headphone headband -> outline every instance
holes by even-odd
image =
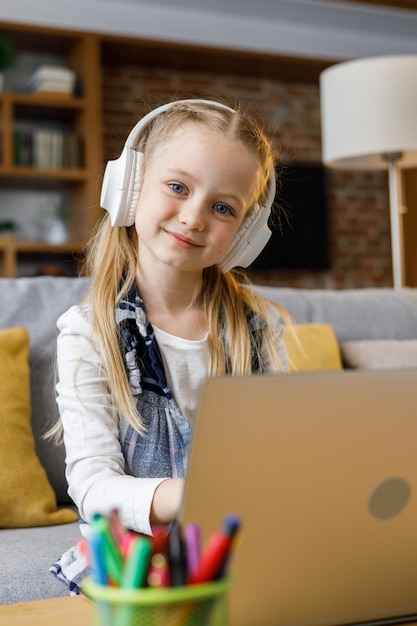
[[[165,104],[151,111],[138,122],[129,133],[120,157],[107,163],[103,180],[100,201],[100,206],[109,212],[112,226],[116,227],[133,225],[141,188],[144,168],[144,155],[136,149],[142,133],[155,117],[179,104],[200,104],[217,107],[235,113],[234,109],[215,101],[200,99],[184,99]],[[275,172],[271,172],[268,185],[268,197],[263,206],[256,205],[250,209],[238,231],[227,254],[219,265],[223,272],[228,271],[234,267],[239,266],[246,267],[252,263],[262,250],[271,236],[271,232],[267,224],[275,196]]]
[[[169,110],[177,105],[198,104],[209,105],[235,113],[235,110],[228,106],[219,102],[202,99],[185,99],[167,103],[156,108],[149,112],[142,118],[139,121],[130,132],[126,140],[125,145],[135,150],[142,131],[150,124],[150,122],[161,114]]]

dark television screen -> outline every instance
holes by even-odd
[[[315,270],[329,268],[328,236],[325,179],[325,167],[318,165],[298,165],[280,166],[277,171],[277,178],[279,182],[276,198],[276,203],[278,207],[270,221],[272,235],[267,245],[255,261],[251,264],[250,269],[304,269]]]

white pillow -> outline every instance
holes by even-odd
[[[344,367],[349,368],[378,369],[388,369],[417,368],[417,340],[360,340],[356,341],[346,341],[341,343],[341,350]]]

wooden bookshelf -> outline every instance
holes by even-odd
[[[53,264],[59,255],[79,255],[101,212],[98,205],[103,170],[101,132],[101,93],[100,40],[93,34],[5,23],[0,23],[0,33],[10,38],[18,54],[42,65],[43,59],[57,58],[57,64],[72,69],[76,76],[75,88],[72,93],[48,92],[30,93],[21,88],[0,92],[0,193],[6,193],[9,198],[23,190],[58,194],[64,194],[70,211],[68,243],[56,246],[44,241],[31,241],[0,235],[0,275],[11,277],[19,275],[19,263],[23,257],[41,258],[47,263],[49,256]],[[0,223],[7,207],[0,201]],[[20,152],[23,139],[27,141],[24,159]],[[19,57],[13,73],[19,75]],[[19,205],[20,214],[26,209]],[[38,152],[34,153],[34,141]],[[39,155],[42,147],[43,160]]]
[[[46,273],[51,273],[55,274],[55,271],[60,269],[60,263],[64,257],[70,260],[73,270],[76,270],[78,264],[79,258],[83,251],[84,245],[77,241],[69,241],[63,244],[55,245],[47,243],[43,241],[34,241],[20,240],[12,236],[0,235],[0,276],[12,278],[16,276],[16,272],[20,261],[28,256],[35,257],[42,255],[43,258],[47,257],[47,261],[43,263]]]

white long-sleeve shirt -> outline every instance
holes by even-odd
[[[57,348],[58,373],[57,398],[64,431],[64,440],[66,451],[66,474],[69,486],[69,493],[79,510],[81,517],[88,522],[95,513],[107,514],[113,509],[118,509],[122,523],[127,527],[140,532],[151,534],[150,511],[155,489],[165,478],[138,478],[125,474],[125,462],[120,445],[117,412],[112,402],[107,374],[100,363],[99,350],[91,329],[87,306],[72,306],[58,321],[59,334]],[[200,385],[206,376],[208,359],[207,338],[197,341],[188,341],[154,328],[164,363],[167,382],[183,414],[193,424]],[[271,310],[271,322],[281,325],[282,321],[275,310]]]
[[[149,518],[151,505],[155,490],[164,478],[138,478],[124,474],[125,463],[120,444],[116,410],[112,404],[106,371],[100,366],[99,352],[90,327],[87,307],[72,306],[58,321],[59,334],[57,348],[58,373],[57,398],[64,431],[64,440],[66,452],[66,472],[70,495],[78,507],[81,517],[87,521],[97,512],[108,513],[116,507],[125,526],[140,532],[151,533]],[[206,376],[208,359],[207,340],[191,341],[176,337],[154,327],[155,333],[163,358],[168,384],[184,416],[192,423],[195,416],[199,387]]]

